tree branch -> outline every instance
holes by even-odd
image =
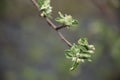
[[[59,30],[67,26],[65,25],[59,26],[59,27],[54,24],[50,19],[45,16],[44,17],[45,19],[49,26],[50,26],[56,31],[57,31],[58,34],[63,41],[70,47],[73,45],[62,35],[62,34]],[[39,11],[40,11],[39,6],[36,0],[31,0],[34,5],[38,10]],[[40,16],[41,16],[41,15],[40,14]]]

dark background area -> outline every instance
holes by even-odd
[[[93,60],[91,63],[87,62],[80,65],[80,67],[76,70],[71,72],[69,69],[71,66],[71,62],[65,58],[64,51],[64,50],[68,48],[68,46],[59,38],[57,34],[52,28],[47,25],[44,19],[39,16],[39,13],[35,7],[32,3],[31,0],[0,0],[0,80],[120,80],[120,0],[51,0],[51,4],[53,7],[53,14],[52,14],[54,18],[59,15],[57,13],[59,10],[63,13],[70,14],[74,17],[79,20],[79,26],[71,29],[72,30],[63,29],[62,31],[65,36],[72,42],[74,43],[81,37],[87,37],[90,43],[95,45],[96,49],[95,56],[94,54]]]

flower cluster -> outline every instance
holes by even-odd
[[[92,61],[91,58],[92,54],[94,53],[95,49],[94,45],[89,45],[87,39],[86,38],[82,38],[78,40],[78,44],[73,44],[73,45],[70,49],[66,50],[65,51],[66,58],[71,59],[73,62],[73,64],[71,68],[70,69],[70,70],[74,70],[80,63],[85,61],[86,60],[91,62]]]
[[[39,8],[40,6],[41,16],[45,16],[50,17],[51,16],[52,8],[50,5],[50,0],[38,0]]]
[[[79,22],[75,19],[73,19],[71,15],[67,15],[67,14],[64,15],[60,12],[58,12],[58,13],[60,17],[58,17],[57,16],[56,21],[63,24],[64,25],[68,26],[68,27],[72,26],[76,26],[78,23]]]

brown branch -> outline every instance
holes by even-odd
[[[72,45],[62,34],[61,32],[57,31],[62,40],[66,43],[67,43],[67,44],[70,48]]]
[[[46,16],[46,20],[49,26],[51,26],[55,31],[57,27],[49,18],[47,18]]]
[[[68,26],[64,25],[62,25],[58,27],[57,26],[56,30],[59,30]]]
[[[54,28],[52,29],[55,29],[57,31],[63,28],[68,27],[66,25],[56,26],[49,18],[45,17],[48,24],[49,25],[52,27]]]
[[[38,10],[40,10],[39,7],[38,2],[37,4],[36,0],[31,0],[32,2]]]
[[[50,26],[56,31],[57,31],[58,34],[63,41],[70,47],[73,45],[62,35],[62,34],[59,30],[67,26],[64,25],[60,26],[59,27],[54,24],[50,19],[45,16],[44,17],[45,19],[49,26]],[[39,11],[40,11],[38,3],[37,4],[36,0],[31,0],[34,5],[38,10]],[[40,16],[41,16],[41,15],[40,14]]]

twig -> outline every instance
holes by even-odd
[[[56,30],[59,30],[68,26],[64,25],[62,25],[58,27],[57,26]]]
[[[60,26],[59,27],[54,24],[49,18],[45,17],[48,24],[52,27],[54,28],[52,29],[59,30],[68,26],[64,25]]]
[[[46,20],[49,26],[51,26],[55,31],[57,27],[49,18],[47,18],[46,16]]]
[[[37,4],[36,0],[31,0],[32,2],[38,10],[40,10],[39,7],[38,2]]]
[[[62,40],[67,43],[67,44],[70,48],[72,45],[62,34],[61,32],[57,31]]]
[[[59,30],[67,26],[64,26],[66,25],[60,26],[59,27],[54,24],[50,19],[45,16],[43,17],[47,20],[46,21],[50,27],[51,26],[55,31],[57,31],[58,34],[63,41],[64,41],[70,48],[72,45],[62,34]],[[38,10],[39,11],[40,11],[38,3],[37,4],[36,0],[31,0],[34,5]],[[41,16],[41,15],[40,14],[40,16]]]

